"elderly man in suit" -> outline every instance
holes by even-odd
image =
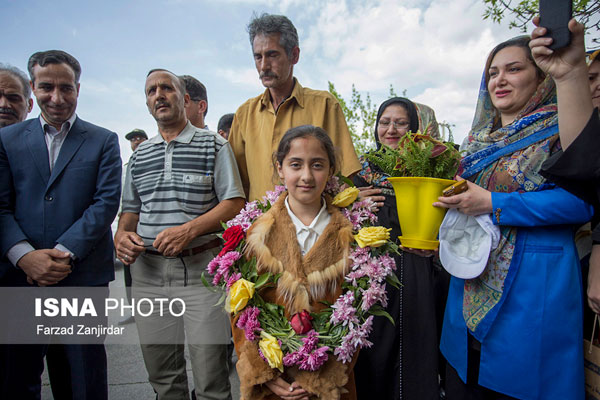
[[[114,277],[111,224],[118,210],[121,181],[121,164],[118,138],[115,133],[82,120],[75,113],[79,91],[80,65],[76,59],[63,51],[53,50],[32,54],[28,63],[31,85],[41,112],[41,116],[0,129],[0,247],[4,261],[0,263],[1,286],[90,286],[108,296],[108,284]],[[39,398],[44,355],[47,359],[54,399],[107,399],[106,353],[103,344],[86,345],[72,344],[10,345],[0,367],[0,398],[21,399]]]

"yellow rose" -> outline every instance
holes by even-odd
[[[276,338],[269,334],[264,331],[260,331],[261,339],[259,342],[259,347],[263,355],[271,368],[276,368],[283,373],[283,354],[278,342]]]
[[[341,208],[346,207],[354,202],[358,196],[360,190],[355,187],[348,187],[343,191],[337,194],[333,199],[332,204],[336,206]]]
[[[225,309],[230,313],[236,313],[244,308],[249,300],[253,297],[255,289],[254,288],[255,284],[251,282],[244,279],[238,279],[230,288],[230,290],[225,302]]]
[[[383,245],[389,240],[391,228],[387,229],[384,227],[378,226],[376,227],[366,227],[361,229],[354,237],[357,242],[361,248],[367,247],[378,247]]]

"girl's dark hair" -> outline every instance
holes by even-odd
[[[497,45],[492,51],[488,57],[485,68],[485,73],[486,85],[489,81],[489,69],[492,61],[496,54],[502,50],[509,47],[518,47],[523,49],[527,58],[533,65],[536,69],[536,72],[538,79],[540,82],[545,78],[546,74],[538,67],[533,58],[529,44],[531,38],[527,35],[521,35],[523,36],[518,36],[503,42]]]
[[[311,125],[303,125],[289,129],[284,135],[280,141],[277,149],[273,156],[273,163],[276,167],[278,162],[279,165],[283,165],[283,160],[290,150],[292,141],[299,138],[312,137],[316,139],[322,144],[323,148],[327,154],[332,172],[334,173],[338,171],[338,166],[335,148],[331,139],[324,129]]]

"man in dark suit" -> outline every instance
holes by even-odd
[[[118,138],[115,133],[81,120],[75,113],[79,91],[80,65],[76,59],[63,51],[52,50],[33,54],[28,63],[31,86],[42,114],[38,117],[0,129],[0,248],[3,259],[0,263],[0,285],[18,287],[31,285],[44,286],[92,286],[94,292],[108,295],[108,282],[114,279],[111,224],[118,210],[121,181],[121,164]],[[39,399],[44,355],[47,359],[53,395],[57,399],[107,399],[106,354],[103,344],[88,345],[72,344],[32,344],[28,345],[10,345],[0,364],[0,398],[15,399]]]

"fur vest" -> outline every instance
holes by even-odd
[[[260,293],[265,301],[284,305],[287,318],[303,310],[314,312],[326,307],[319,301],[325,300],[332,303],[341,293],[341,284],[349,266],[348,257],[353,239],[351,224],[327,197],[327,210],[331,216],[330,222],[311,249],[303,257],[297,240],[295,227],[288,214],[284,201],[287,195],[283,194],[269,211],[256,220],[247,233],[246,256],[256,256],[258,273],[281,274],[276,288],[263,289]],[[316,394],[310,398],[317,398],[326,400],[355,399],[354,378],[352,372],[353,363],[343,365],[332,356],[317,372],[301,371],[294,367],[285,369],[282,378],[288,382],[297,381],[306,391]],[[232,329],[236,348],[239,358],[237,365],[238,374],[240,379],[242,400],[277,399],[264,383],[281,375],[278,370],[270,368],[260,357],[256,343],[246,341],[242,330],[235,327],[236,317],[232,322]]]

